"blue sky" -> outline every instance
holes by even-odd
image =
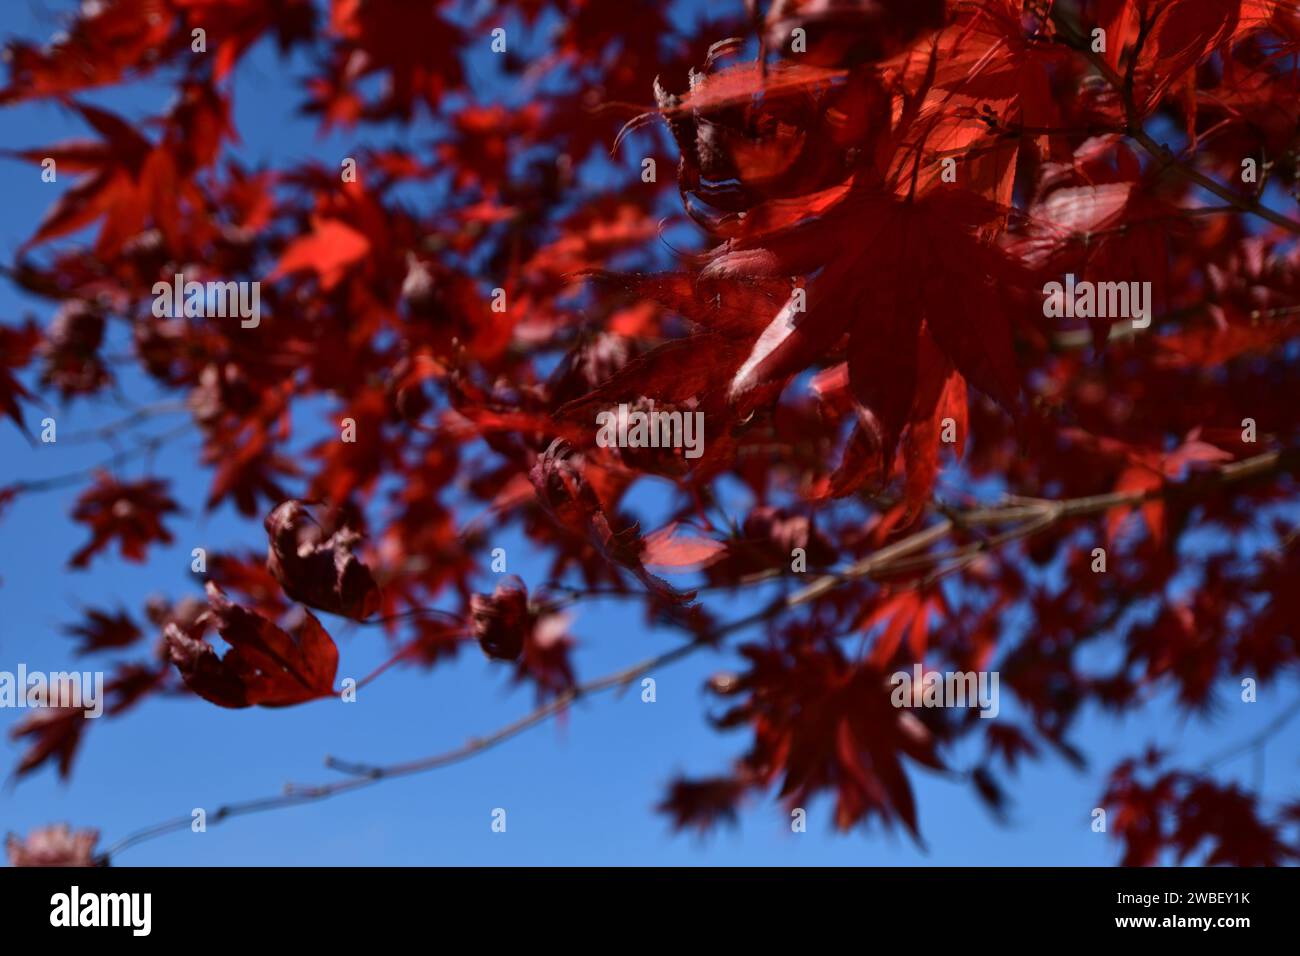
[[[1190,764],[1253,734],[1292,702],[1295,688],[1265,688],[1257,705],[1238,704],[1234,686],[1223,687],[1221,708],[1208,722],[1188,723],[1161,699],[1124,723],[1088,714],[1075,737],[1093,761],[1088,773],[1049,757],[1005,781],[1013,804],[1008,825],[998,825],[966,787],[926,773],[914,776],[926,849],[899,833],[831,830],[829,801],[810,805],[808,832],[794,835],[780,805],[760,800],[748,805],[738,826],[705,838],[674,834],[654,808],[674,774],[707,775],[722,769],[746,747],[744,734],[719,735],[706,724],[705,679],[735,662],[724,655],[693,658],[656,674],[658,702],[645,705],[635,691],[583,702],[562,719],[449,769],[383,784],[329,801],[240,819],[195,834],[186,831],[132,848],[116,863],[185,865],[524,864],[1110,865],[1120,856],[1117,843],[1088,826],[1108,766],[1156,741]],[[142,826],[201,807],[276,793],[284,783],[329,781],[323,756],[385,762],[439,752],[506,723],[532,708],[531,692],[509,688],[507,673],[471,652],[431,673],[395,670],[362,692],[353,706],[327,700],[292,709],[228,711],[194,700],[151,700],[125,716],[92,725],[70,781],[61,783],[49,768],[0,790],[0,830],[21,832],[56,820],[100,828],[107,844]],[[145,565],[98,558],[87,572],[70,572],[65,564],[86,533],[68,519],[77,486],[22,499],[0,521],[0,670],[83,668],[61,628],[78,620],[80,607],[125,607],[138,615],[147,595],[199,593],[189,569],[191,547],[262,549],[263,532],[227,508],[206,515],[201,507],[211,475],[195,468],[197,437],[186,436],[156,454],[153,471],[170,477],[188,515],[172,522],[175,545],[151,548]],[[321,139],[314,124],[292,115],[302,63],[285,67],[263,43],[239,71],[234,101],[242,155],[253,163],[313,157],[331,166],[369,140],[391,143],[393,133],[363,128]],[[594,677],[669,647],[674,636],[651,632],[627,605],[585,604],[574,617],[579,677]],[[0,255],[8,261],[71,177],[43,185],[37,167],[0,156]],[[5,421],[0,424],[0,484],[74,471],[107,458],[114,449],[101,442],[31,446]],[[0,111],[0,146],[17,150],[80,136],[85,130],[67,111],[49,104]],[[373,631],[348,630],[329,620],[343,653],[340,677],[366,674],[386,657],[386,645]],[[58,24],[35,4],[6,3],[0,11],[0,34],[45,38]],[[61,440],[119,419],[124,412],[108,402],[55,408]],[[168,92],[148,82],[134,91],[86,97],[134,116],[162,110]],[[0,281],[0,321],[15,322],[30,312],[46,323],[54,309]],[[1278,797],[1295,780],[1295,756],[1277,741],[1270,749],[1264,792]],[[505,540],[513,571],[533,585],[545,578],[544,566],[521,539]],[[23,746],[6,738],[24,711],[0,711],[1,764],[12,768]],[[160,398],[142,378],[127,375],[122,389],[140,404]],[[1239,758],[1223,770],[1250,783],[1257,771],[1251,758]],[[508,810],[507,833],[492,833],[490,815],[497,806]],[[119,472],[132,479],[146,473],[138,458]],[[1017,707],[1004,694],[1003,717],[1014,719]]]

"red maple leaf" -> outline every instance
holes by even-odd
[[[168,482],[157,479],[144,479],[133,482],[120,482],[105,472],[98,472],[94,485],[81,494],[73,511],[73,519],[90,526],[92,539],[72,556],[70,566],[85,568],[93,556],[102,551],[116,538],[123,558],[135,562],[143,562],[148,544],[155,542],[170,544],[174,539],[162,522],[166,515],[179,512],[179,505],[167,494]]]
[[[293,705],[335,694],[333,685],[338,665],[338,650],[333,640],[310,612],[303,612],[302,621],[293,633],[286,632],[267,619],[230,601],[215,584],[207,583],[211,619],[221,637],[231,646],[221,657],[206,640],[191,637],[173,623],[165,631],[168,653],[188,687],[200,696],[220,706],[234,708],[253,706],[278,707]]]

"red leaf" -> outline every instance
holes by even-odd
[[[721,823],[735,825],[738,821],[738,805],[748,786],[743,781],[728,777],[718,777],[693,780],[679,777],[671,783],[667,797],[655,808],[672,816],[674,829],[692,828],[702,833],[714,829]]]
[[[699,569],[715,562],[726,551],[726,544],[717,540],[693,534],[681,533],[679,523],[675,522],[665,526],[645,537],[642,559],[647,566],[673,569],[683,571]]]
[[[10,418],[21,430],[26,431],[20,400],[28,401],[33,397],[11,372],[27,365],[34,354],[40,341],[40,332],[33,322],[27,322],[21,328],[0,327],[0,412]]]
[[[491,596],[477,594],[471,595],[470,610],[473,633],[487,656],[495,659],[516,660],[522,652],[527,634],[532,625],[528,604],[527,588],[517,576],[511,575],[498,585]]]
[[[339,528],[327,537],[302,501],[290,500],[282,503],[266,517],[264,524],[270,540],[267,557],[267,568],[290,597],[314,608],[358,620],[366,619],[377,610],[381,599],[380,593],[368,567],[352,553],[353,546],[361,540],[361,535],[346,527]]]
[[[32,738],[30,747],[21,757],[15,770],[17,777],[23,777],[49,760],[57,760],[59,777],[64,780],[68,777],[83,735],[89,725],[83,708],[40,706],[9,730],[10,739],[17,740],[26,737]],[[26,693],[29,688],[18,688],[19,693]]]
[[[143,635],[132,619],[125,611],[119,610],[114,614],[98,609],[89,609],[86,613],[86,621],[78,625],[65,627],[65,633],[81,639],[83,643],[77,649],[76,654],[81,655],[111,649],[115,649],[131,645]]]
[[[191,637],[175,624],[168,624],[165,637],[169,656],[189,688],[200,696],[222,707],[237,708],[252,706],[283,707],[334,695],[333,685],[338,665],[338,650],[333,640],[310,613],[305,611],[301,625],[290,635],[262,616],[231,603],[214,583],[208,582],[207,592],[211,609],[210,616],[222,638],[232,646],[221,658],[207,641]]]
[[[318,275],[322,289],[328,291],[342,280],[351,266],[365,258],[370,251],[370,242],[366,235],[337,219],[320,218],[315,220],[310,234],[294,240],[286,248],[268,281],[273,281],[285,275],[298,271],[312,271]]]
[[[74,520],[87,524],[92,530],[92,540],[75,553],[70,561],[72,567],[85,568],[93,556],[106,548],[114,539],[118,540],[121,553],[128,561],[143,562],[147,547],[151,542],[172,543],[173,537],[162,524],[163,516],[180,511],[175,501],[166,493],[167,482],[155,479],[121,483],[104,472],[98,472],[93,486],[81,494],[73,511]]]

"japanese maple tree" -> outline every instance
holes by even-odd
[[[326,797],[452,763],[563,713],[576,698],[625,687],[687,655],[714,656],[712,730],[746,736],[744,756],[707,779],[665,779],[661,809],[680,828],[710,829],[752,799],[794,808],[827,798],[839,829],[874,823],[922,836],[915,774],[942,772],[997,811],[1023,761],[1085,761],[1076,725],[1085,709],[1122,716],[1167,691],[1193,715],[1249,685],[1286,690],[1300,666],[1300,139],[1300,17],[1290,0],[732,0],[693,16],[657,0],[328,0],[85,0],[59,37],[10,40],[0,107],[40,100],[63,104],[86,129],[82,139],[9,152],[71,178],[2,275],[49,305],[45,317],[0,326],[0,412],[35,444],[45,412],[63,402],[108,402],[128,365],[176,400],[132,413],[126,431],[170,414],[175,434],[201,435],[206,498],[178,501],[167,473],[127,480],[114,462],[58,480],[5,478],[0,508],[34,508],[53,485],[82,488],[70,520],[86,527],[70,576],[171,543],[174,514],[230,507],[249,520],[246,548],[210,555],[193,591],[137,609],[90,608],[67,628],[84,655],[115,655],[105,691],[109,719],[161,695],[191,695],[193,707],[289,707],[340,695],[341,626],[372,624],[347,640],[388,641],[392,668],[428,669],[469,652],[535,690],[538,709],[453,751],[391,765],[332,762],[343,778],[221,811],[220,818]],[[1239,865],[1290,863],[1300,856],[1300,798],[1278,805],[1219,773],[1134,743],[1132,757],[1096,779],[1126,864],[1193,859]],[[294,94],[323,130],[352,129],[367,148],[291,168],[251,167],[237,159],[232,82],[264,39],[311,67]],[[602,677],[576,673],[567,608],[615,595],[629,617],[677,635],[673,649]],[[1017,710],[988,721],[972,709],[897,707],[890,676],[919,664],[936,671],[996,672]],[[19,722],[20,777],[51,763],[71,775],[89,725],[80,710],[46,706]],[[597,415],[617,409],[700,417],[699,454],[658,442],[598,441]],[[8,841],[13,863],[102,862],[166,824],[101,848],[94,833],[54,827]],[[204,283],[259,283],[260,322],[156,298],[179,275]],[[1149,314],[1045,308],[1045,288],[1147,283]],[[545,577],[481,586],[503,535],[523,534],[548,565]],[[137,124],[87,100],[103,87],[157,86],[159,112]],[[289,451],[301,409],[328,409],[329,429],[303,456]],[[669,520],[648,521],[639,491],[667,488]],[[485,88],[470,60],[495,55],[502,75]],[[1224,748],[1264,746],[1283,722]],[[109,354],[114,332],[129,337],[128,354]]]

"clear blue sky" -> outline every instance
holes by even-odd
[[[720,735],[706,725],[705,679],[731,661],[695,658],[657,674],[658,702],[644,705],[636,692],[584,702],[566,717],[458,766],[324,802],[235,820],[199,834],[181,832],[129,850],[119,865],[330,864],[855,864],[882,865],[1046,864],[1111,865],[1119,856],[1113,839],[1090,832],[1089,819],[1112,763],[1156,740],[1193,762],[1255,732],[1294,696],[1294,688],[1266,690],[1256,706],[1237,705],[1234,686],[1223,687],[1221,712],[1210,722],[1188,725],[1162,700],[1123,724],[1089,715],[1075,736],[1094,762],[1084,774],[1055,759],[1027,766],[1007,783],[1013,803],[1008,826],[997,825],[966,788],[926,774],[914,776],[927,851],[900,834],[832,831],[829,801],[810,805],[808,833],[795,835],[779,804],[751,803],[738,825],[705,839],[675,834],[654,808],[673,774],[707,775],[725,767],[747,744],[743,733]],[[350,706],[327,701],[284,710],[225,711],[197,700],[151,700],[121,719],[101,719],[90,729],[70,782],[62,783],[50,768],[0,790],[0,831],[20,831],[55,821],[100,828],[106,844],[145,824],[228,801],[276,793],[284,782],[331,780],[322,755],[377,761],[408,759],[445,749],[504,724],[532,707],[531,692],[509,688],[507,675],[474,652],[432,672],[391,671]],[[262,549],[264,533],[227,508],[208,516],[200,508],[211,475],[195,469],[197,438],[185,438],[155,458],[156,473],[170,476],[188,515],[171,523],[177,541],[169,548],[152,547],[145,565],[98,559],[87,572],[68,572],[65,562],[85,536],[68,518],[76,487],[20,500],[0,521],[0,670],[86,667],[61,631],[83,606],[141,608],[149,593],[199,593],[188,567],[191,547]],[[314,157],[332,165],[366,141],[391,142],[392,132],[364,128],[320,140],[312,123],[292,115],[302,63],[287,69],[264,43],[239,71],[234,102],[243,155],[252,162]],[[580,677],[593,677],[664,649],[672,636],[647,632],[637,611],[610,604],[583,607],[573,623]],[[0,157],[0,255],[8,260],[72,176],[42,185],[37,167]],[[0,484],[76,470],[112,454],[103,443],[32,447],[6,421],[0,424]],[[16,150],[83,135],[83,127],[64,110],[43,104],[0,111],[0,146]],[[55,3],[9,2],[0,7],[0,34],[44,38],[56,31]],[[374,632],[344,633],[331,621],[344,655],[340,675],[360,677],[384,659],[386,647]],[[159,84],[86,98],[136,116],[161,110],[168,94]],[[121,418],[111,403],[78,404],[54,411],[63,437]],[[46,323],[53,308],[0,282],[0,321],[13,322],[30,312]],[[1266,793],[1283,794],[1295,777],[1295,755],[1277,741],[1270,749]],[[545,570],[521,541],[507,541],[513,570],[535,585]],[[0,711],[5,771],[15,763],[22,747],[6,735],[26,711]],[[126,377],[122,388],[140,403],[157,397],[139,377]],[[489,826],[493,807],[508,809],[508,832],[494,835]],[[1249,783],[1254,765],[1242,758],[1225,769]],[[1017,707],[1003,695],[1003,717],[1014,718]],[[123,474],[144,474],[137,460]]]

